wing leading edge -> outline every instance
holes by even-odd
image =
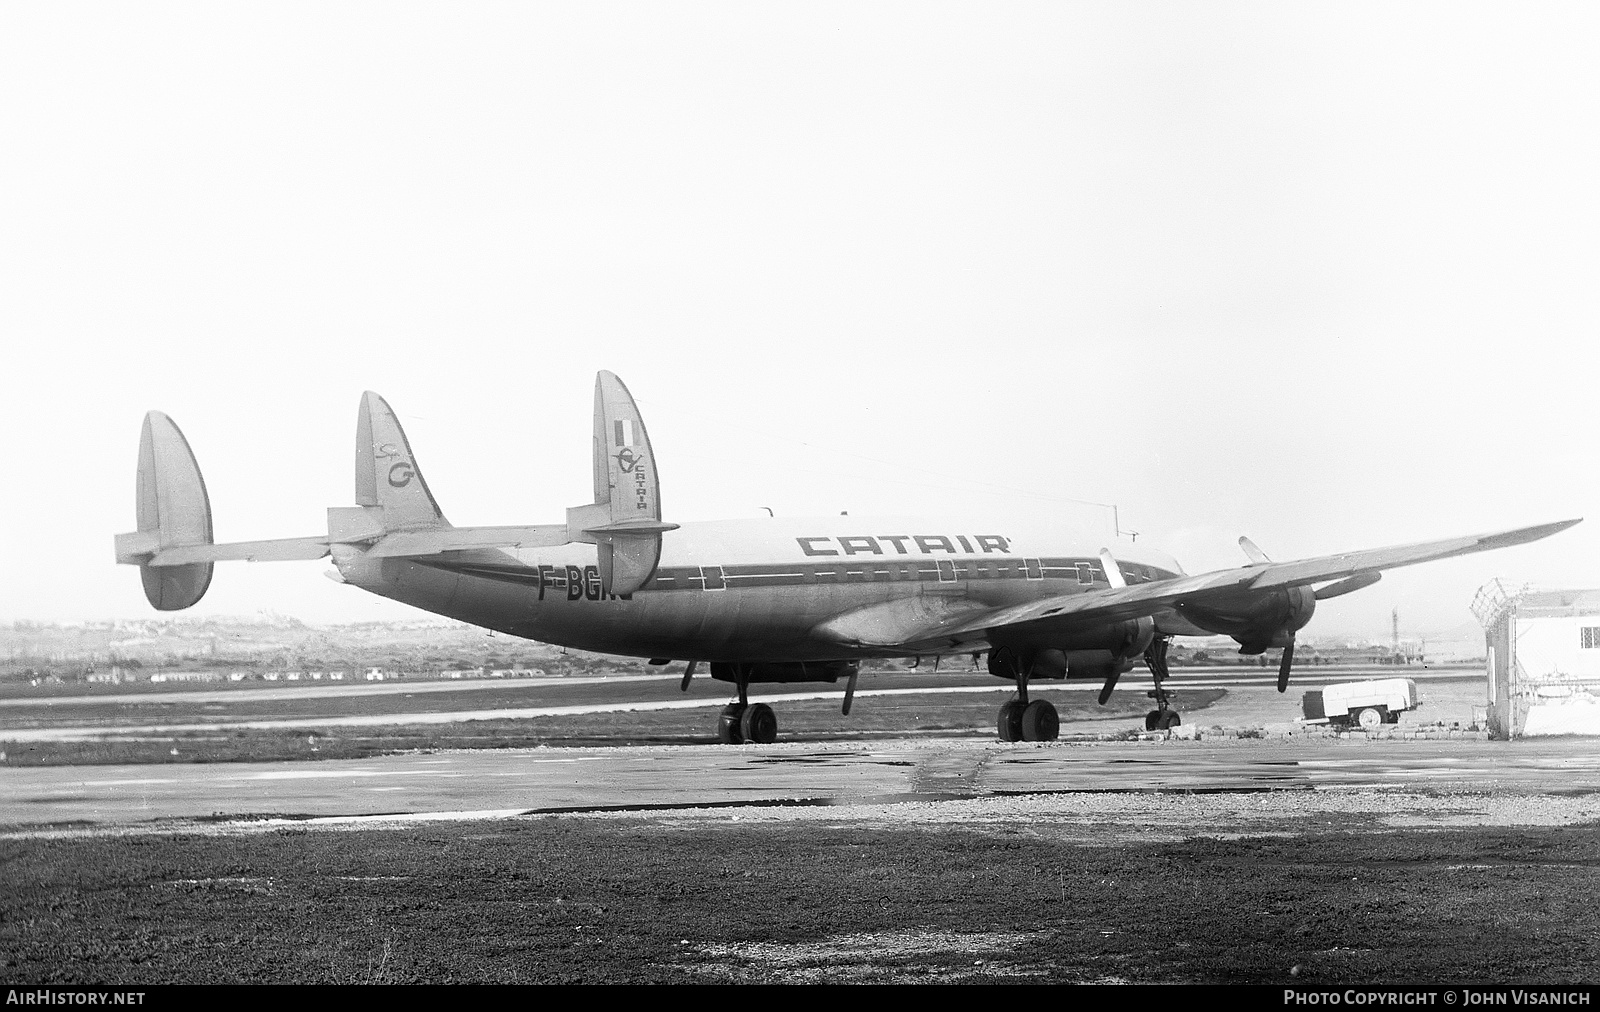
[[[1002,630],[1047,635],[1052,625],[1070,628],[1093,622],[1112,622],[1150,616],[1179,604],[1236,603],[1242,598],[1288,588],[1365,576],[1385,570],[1527,543],[1553,535],[1580,522],[1574,519],[1487,534],[1387,547],[1279,563],[1261,563],[1159,582],[1078,592],[1007,607],[963,609],[946,607],[933,614],[919,609],[893,607],[894,602],[846,613],[816,627],[821,636],[854,646],[904,649],[916,652],[972,646]]]

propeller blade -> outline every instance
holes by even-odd
[[[1278,675],[1277,690],[1280,694],[1285,692],[1288,684],[1294,651],[1294,640],[1292,636],[1284,648]]]
[[[680,691],[686,692],[688,688],[698,661],[689,661],[684,672],[680,686]]]
[[[1120,676],[1120,671],[1113,668],[1112,673],[1109,675],[1100,692],[1098,698],[1099,705],[1105,705],[1111,696]]]
[[[853,669],[849,674],[842,705],[841,714],[847,717],[851,710],[859,672],[859,669]]]
[[[1126,587],[1126,580],[1108,548],[1101,548],[1099,555],[1103,570],[1110,585],[1117,590]]]
[[[1319,601],[1343,595],[1358,590],[1376,583],[1381,579],[1381,572],[1371,572],[1358,574],[1314,590],[1314,598]]]
[[[1239,546],[1250,559],[1252,564],[1265,564],[1271,561],[1252,540],[1245,536],[1241,536],[1238,540]]]

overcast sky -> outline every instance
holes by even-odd
[[[1291,558],[1592,515],[1590,522],[1540,544],[1394,572],[1375,587],[1324,605],[1306,634],[1387,633],[1393,607],[1408,637],[1461,627],[1474,589],[1493,576],[1552,587],[1600,585],[1600,502],[1595,385],[1600,375],[1600,9],[1589,3],[454,3],[70,4],[0,4],[0,312],[5,476],[0,621],[152,616],[134,568],[113,565],[112,535],[131,529],[140,417],[158,407],[181,425],[205,470],[219,541],[320,534],[326,506],[351,503],[353,426],[361,391],[377,389],[397,408],[440,505],[456,524],[552,523],[588,498],[593,373],[615,370],[639,399],[661,466],[667,520],[834,513],[1026,515],[1111,529],[1111,514],[1196,572],[1243,562],[1234,540],[1247,533],[1273,558]],[[197,614],[284,613],[319,622],[419,614],[320,577],[326,563],[223,564]]]

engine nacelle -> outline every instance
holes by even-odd
[[[713,662],[709,665],[712,678],[737,684],[742,681],[748,683],[835,682],[841,677],[847,678],[859,669],[859,661],[826,661],[822,662]]]
[[[1211,632],[1229,635],[1239,642],[1242,654],[1258,654],[1271,647],[1286,647],[1293,639],[1293,634],[1309,622],[1314,614],[1316,602],[1312,587],[1302,586],[1286,588],[1274,592],[1241,594],[1230,600],[1212,600],[1202,605],[1180,602],[1174,605],[1179,614],[1197,626]]]
[[[998,677],[1015,678],[1018,668],[1031,679],[1089,678],[1103,680],[1112,674],[1127,671],[1149,646],[1155,635],[1154,621],[1147,616],[1136,619],[1113,623],[1069,638],[1050,647],[1018,647],[999,645],[990,651],[987,670]]]

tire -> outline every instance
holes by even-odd
[[[1162,711],[1158,710],[1154,710],[1147,713],[1145,720],[1145,726],[1147,731],[1153,731],[1158,729],[1162,718]]]
[[[1000,709],[997,723],[997,730],[1000,740],[1010,742],[1022,740],[1022,722],[1024,707],[1020,702],[1013,700],[1003,705]]]
[[[723,708],[718,719],[718,739],[721,744],[743,744],[745,739],[741,727],[741,720],[745,707],[738,703],[731,703]]]
[[[1057,712],[1052,704],[1045,700],[1036,700],[1026,705],[1021,714],[1020,730],[1023,741],[1054,741],[1059,737],[1059,720]]]
[[[1177,711],[1167,710],[1160,724],[1159,728],[1164,730],[1176,727],[1181,726],[1181,716]]]
[[[770,706],[760,703],[748,705],[739,719],[739,729],[745,743],[768,744],[775,742],[777,730],[777,722],[775,714]]]
[[[1369,707],[1360,710],[1356,717],[1356,723],[1365,730],[1370,731],[1380,727],[1384,720],[1384,714],[1381,709]]]

